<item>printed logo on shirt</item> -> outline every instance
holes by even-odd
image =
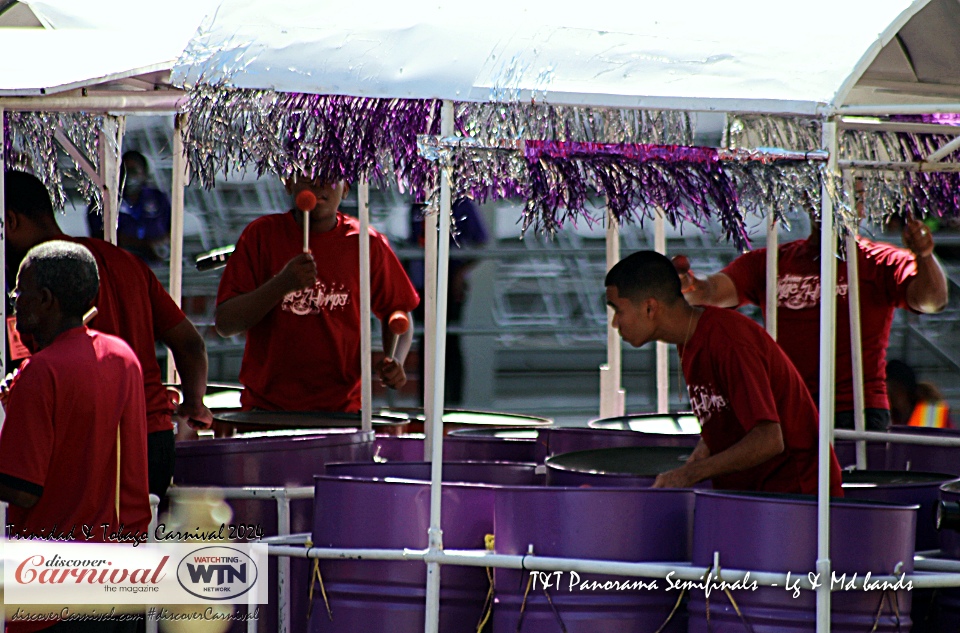
[[[780,305],[788,309],[795,310],[807,309],[819,306],[820,298],[820,277],[816,275],[811,276],[789,275],[783,275],[778,278],[778,301]],[[837,284],[837,296],[844,298],[847,294],[847,283]]]
[[[329,289],[318,280],[313,287],[285,295],[280,309],[302,316],[321,313],[323,311],[331,311],[345,307],[349,302],[349,294],[344,286]]]
[[[713,385],[688,385],[688,393],[693,411],[703,426],[712,416],[713,412],[722,410],[728,406],[726,399],[716,391]]]

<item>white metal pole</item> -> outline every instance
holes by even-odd
[[[440,169],[440,187],[439,233],[437,241],[436,327],[435,335],[434,384],[432,415],[426,421],[433,435],[431,473],[430,525],[428,534],[429,550],[438,552],[443,550],[441,524],[443,416],[444,406],[444,358],[445,354],[449,255],[449,240],[451,205],[450,178],[453,174],[447,172],[447,165],[441,160]],[[427,564],[427,575],[425,633],[437,633],[439,629],[440,564],[432,562]],[[454,134],[454,116],[453,101],[444,100],[441,112],[441,133],[446,136]]]
[[[291,615],[291,595],[290,574],[291,562],[288,557],[282,557],[277,561],[278,567],[278,619],[279,633],[290,633],[292,620]],[[291,522],[290,500],[285,491],[277,497],[278,528],[278,536],[286,536],[290,534]]]
[[[104,225],[104,239],[112,244],[117,244],[117,224],[120,200],[119,191],[119,169],[120,151],[125,125],[125,117],[119,117],[105,116],[100,134],[99,153],[99,169],[104,181],[102,192],[103,215]]]
[[[850,105],[837,108],[837,113],[848,116],[876,116],[896,114],[922,114],[945,113],[955,113],[960,111],[960,103],[948,103],[936,104],[927,103],[923,104],[860,105],[854,106]]]
[[[856,236],[858,228],[855,221],[849,229],[845,242],[847,281],[847,293],[849,314],[851,358],[853,375],[853,411],[854,429],[859,432],[865,431],[864,383],[859,284],[858,251]],[[851,197],[851,206],[856,214],[858,201],[852,174],[845,172],[843,182],[845,187]],[[856,441],[856,467],[861,470],[867,468],[866,441]]]
[[[778,334],[778,225],[774,211],[770,211],[767,218],[766,255],[766,316],[765,323],[768,334],[776,341]]]
[[[4,107],[0,104],[0,211],[5,212],[5,183],[6,157],[4,153],[6,134],[4,122],[5,118]],[[5,254],[5,230],[0,230],[0,287],[7,291],[5,276],[6,267]],[[0,376],[6,376],[6,354],[0,354]],[[6,301],[0,301],[0,309],[2,316],[3,327],[6,328]],[[4,418],[2,408],[0,408],[0,425]],[[0,527],[1,532],[5,522]]]
[[[669,349],[667,343],[656,341],[656,374],[657,396],[657,413],[667,413],[669,409]],[[658,208],[656,214],[654,222],[654,247],[656,252],[666,255],[665,219],[662,210]]]
[[[189,181],[188,165],[183,142],[182,132],[186,124],[187,113],[175,115],[173,142],[173,161],[171,191],[170,265],[169,294],[178,306],[182,306],[183,247],[184,229],[184,189]],[[167,380],[170,384],[179,382],[172,352],[167,354]]]
[[[361,396],[362,430],[367,431],[372,430],[372,352],[371,315],[370,260],[369,231],[369,183],[364,177],[358,183],[357,188],[360,229],[359,243],[360,247],[360,304],[361,326],[361,354],[362,392]]]
[[[423,348],[424,358],[423,367],[424,374],[421,378],[423,386],[424,415],[425,419],[424,428],[425,437],[424,444],[424,460],[429,462],[433,453],[432,449],[433,431],[427,422],[433,418],[433,395],[436,390],[434,366],[437,353],[433,335],[436,329],[437,281],[438,255],[438,214],[428,213],[424,218],[425,251],[424,276],[424,296],[420,298],[424,306],[424,319]]]
[[[819,409],[820,415],[818,457],[818,540],[816,569],[821,580],[826,579],[818,589],[816,607],[817,633],[830,633],[831,598],[830,527],[830,455],[835,404],[834,399],[835,384],[834,379],[836,291],[836,238],[834,228],[834,213],[829,184],[826,179],[834,175],[837,168],[837,133],[835,120],[830,119],[823,122],[823,144],[830,157],[821,192],[821,302],[820,325],[820,376]]]
[[[612,326],[613,310],[607,306],[607,362],[601,369],[600,417],[605,418],[622,416],[625,412],[625,392],[622,388],[622,352],[621,341],[618,331]],[[620,241],[619,224],[616,218],[608,209],[606,217],[606,267],[608,271],[620,260]]]

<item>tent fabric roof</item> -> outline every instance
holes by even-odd
[[[166,0],[162,3],[145,3],[126,0],[22,0],[43,28],[0,28],[0,97],[13,96],[47,95],[170,69],[182,52],[204,16],[214,5],[217,0]],[[23,24],[22,15],[11,17],[14,24]],[[5,24],[0,15],[0,27]]]
[[[198,82],[277,91],[393,98],[440,98],[458,101],[543,100],[551,104],[666,109],[741,111],[813,115],[821,112],[846,91],[882,48],[885,60],[892,58],[890,44],[902,24],[928,4],[959,15],[958,3],[947,0],[873,0],[868,9],[859,0],[811,0],[799,4],[762,0],[674,0],[667,2],[624,0],[596,0],[573,11],[560,11],[552,0],[493,0],[469,4],[456,0],[418,0],[379,4],[373,12],[367,3],[319,3],[314,0],[225,0],[212,18],[203,25],[174,69],[173,81],[190,86]],[[943,71],[956,75],[956,66],[944,65]]]

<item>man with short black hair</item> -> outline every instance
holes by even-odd
[[[679,277],[669,259],[653,251],[638,251],[621,260],[609,271],[605,279],[607,303],[614,310],[613,325],[623,338],[635,348],[653,340],[676,344],[693,409],[702,424],[701,439],[686,465],[659,475],[653,487],[688,487],[709,478],[717,489],[816,494],[818,473],[818,412],[797,370],[759,324],[734,311],[690,306],[682,296]],[[832,496],[842,496],[839,466],[831,448],[830,487]]]
[[[207,359],[205,343],[197,330],[160,284],[155,275],[144,262],[122,249],[99,239],[69,237],[61,231],[56,221],[49,194],[43,183],[30,173],[9,170],[5,172],[5,226],[7,267],[14,270],[28,250],[49,240],[70,240],[86,246],[95,257],[100,278],[100,289],[95,300],[99,313],[89,325],[100,331],[121,337],[132,347],[142,367],[146,402],[151,492],[163,498],[173,475],[175,451],[172,419],[173,409],[156,356],[155,342],[160,341],[170,349],[182,382],[183,398],[175,412],[197,426],[210,427],[213,416],[203,403],[207,379]]]

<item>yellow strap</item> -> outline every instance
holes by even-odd
[[[314,559],[313,573],[311,577],[311,582],[308,594],[308,610],[307,617],[309,620],[312,610],[315,582],[319,582],[321,592],[328,615],[329,620],[333,621],[332,611],[329,602],[325,589],[319,567],[319,559]]]
[[[116,518],[119,528],[120,518],[120,501],[121,479],[121,446],[120,429],[118,424],[117,431],[117,470],[116,479],[115,502]]]

